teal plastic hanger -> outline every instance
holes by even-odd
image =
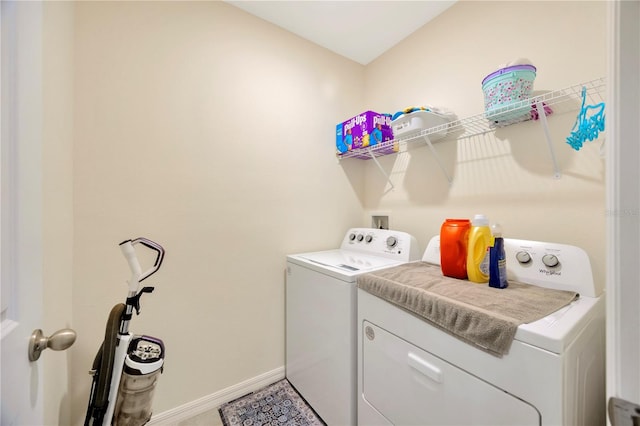
[[[586,101],[586,87],[582,87],[582,105],[571,133],[566,139],[568,144],[577,151],[581,149],[585,141],[592,141],[598,138],[600,132],[605,130],[605,115],[604,113],[605,105],[604,101],[595,105],[585,105]]]

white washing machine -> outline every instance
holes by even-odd
[[[579,298],[552,314],[532,323],[520,325],[508,353],[499,357],[479,349],[433,326],[424,320],[358,288],[358,424],[370,426],[377,425],[536,425],[581,426],[605,424],[605,298],[594,284],[588,255],[578,247],[540,242],[504,239],[509,279],[545,287],[579,292]],[[439,265],[439,237],[433,237],[422,260]]]
[[[356,425],[357,398],[356,369],[357,341],[356,312],[357,306],[356,277],[361,274],[418,260],[421,255],[415,238],[407,233],[390,230],[362,228],[354,228],[347,232],[339,249],[291,255],[287,256],[286,291],[286,377],[328,425],[343,426]]]

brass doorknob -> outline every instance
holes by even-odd
[[[62,329],[57,331],[49,337],[43,335],[42,329],[35,329],[32,334],[29,343],[28,353],[30,362],[38,360],[42,351],[48,348],[57,351],[64,350],[70,347],[76,341],[76,332],[71,329]]]

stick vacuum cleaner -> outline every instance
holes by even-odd
[[[143,294],[152,292],[155,287],[140,287],[141,282],[156,272],[160,268],[164,255],[164,249],[158,244],[143,237],[120,242],[120,248],[127,261],[132,274],[128,284],[128,293],[125,303],[115,304],[110,313],[106,327],[104,340],[96,355],[91,369],[92,381],[89,402],[84,424],[94,426],[116,425],[121,426],[137,426],[146,424],[150,420],[152,400],[157,381],[163,369],[165,351],[163,343],[160,339],[144,335],[133,335],[128,332],[129,324],[135,308],[136,313],[140,314],[140,299]],[[155,252],[156,256],[153,266],[143,273],[135,249],[138,244]]]

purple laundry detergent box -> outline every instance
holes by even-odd
[[[341,123],[336,126],[336,146],[338,153],[342,154],[359,148],[372,147],[381,143],[393,140],[393,132],[391,126],[391,115],[370,111],[366,111]],[[377,155],[397,152],[392,143],[390,147],[386,147],[382,150],[376,150]]]

